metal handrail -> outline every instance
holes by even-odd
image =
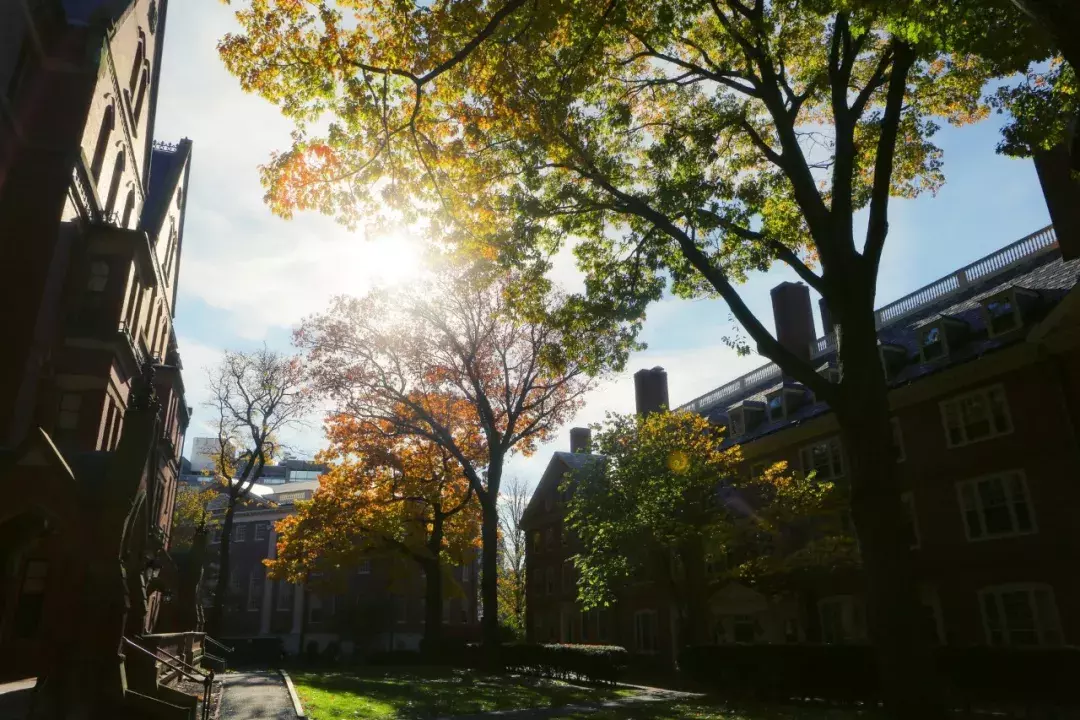
[[[209,712],[212,690],[212,684],[214,677],[213,670],[208,674],[202,674],[192,666],[188,666],[185,662],[158,648],[152,650],[142,647],[127,637],[123,637],[124,642],[158,662],[162,662],[168,667],[192,682],[201,682],[204,688],[202,714],[202,720],[209,720]],[[167,658],[171,658],[181,663],[182,666],[192,667],[202,678],[196,677],[186,672],[184,668],[174,666],[165,658],[160,657],[157,653],[163,653]]]
[[[223,650],[227,653],[231,653],[236,650],[227,646],[218,641],[213,638],[208,634],[204,634],[204,639],[210,642]]]

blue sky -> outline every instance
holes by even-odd
[[[185,0],[170,4],[155,135],[160,141],[191,137],[194,147],[176,322],[190,404],[196,409],[188,439],[206,433],[205,367],[215,362],[224,348],[241,349],[262,345],[289,351],[291,330],[303,316],[322,310],[334,293],[362,293],[375,283],[397,281],[409,274],[408,258],[392,239],[366,239],[363,232],[351,233],[318,215],[302,215],[288,222],[272,215],[263,203],[257,168],[271,152],[288,146],[290,125],[267,102],[243,92],[217,59],[217,39],[235,27],[231,8],[216,0]],[[880,306],[1050,223],[1032,163],[995,155],[1000,118],[994,117],[977,125],[958,129],[945,126],[936,138],[945,151],[946,184],[936,196],[891,201],[889,238],[886,244],[878,290]],[[572,424],[602,420],[605,411],[633,410],[632,372],[659,364],[668,370],[672,404],[681,404],[765,362],[761,357],[737,357],[721,341],[732,330],[726,305],[719,301],[666,300],[651,308],[642,338],[650,348],[633,356],[624,373],[601,384]],[[779,268],[752,278],[742,289],[751,308],[771,327],[770,287],[795,275]],[[568,448],[568,427],[532,458],[514,457],[507,472],[535,484],[552,450]],[[322,446],[321,420],[314,416],[307,427],[295,429],[287,439],[300,454],[312,454]],[[556,273],[566,284],[577,284],[573,267],[563,262]]]

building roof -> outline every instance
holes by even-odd
[[[543,512],[540,499],[546,495],[556,492],[559,485],[565,477],[567,472],[584,469],[604,459],[602,455],[587,453],[573,453],[562,451],[556,451],[549,462],[522,515],[521,524],[526,527],[535,516]]]
[[[1041,320],[1076,287],[1080,273],[1080,259],[1063,260],[1051,227],[1004,248],[879,310],[879,342],[903,349],[907,357],[905,365],[890,378],[890,386],[896,387],[1022,341],[1033,324]],[[774,363],[755,370],[679,408],[701,412],[714,421],[725,422],[732,407],[747,401],[765,401],[767,395],[783,385],[783,375]],[[1025,313],[1025,327],[994,337],[990,336],[981,302],[1013,288],[1034,291],[1032,305]],[[944,317],[963,321],[968,331],[966,339],[942,358],[922,363],[920,356],[920,330]],[[804,404],[781,420],[763,422],[747,433],[727,440],[742,443],[830,411],[826,403],[817,401],[807,389],[794,385],[804,391]],[[812,364],[821,368],[837,363],[835,342],[827,335],[817,341]],[[973,269],[988,265],[995,268],[974,281],[958,279]],[[1041,242],[1029,242],[1041,233]]]
[[[184,172],[190,156],[192,144],[189,139],[183,139],[175,145],[155,142],[152,147],[148,188],[141,219],[141,225],[152,237],[156,237],[160,231],[168,210],[171,200],[176,194],[177,187],[186,185],[186,176]]]

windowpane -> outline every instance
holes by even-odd
[[[1001,593],[1002,614],[1005,624],[1008,629],[1008,640],[1010,645],[1038,645],[1039,637],[1034,610],[1031,601],[1030,594],[1027,590]]]
[[[1004,393],[1000,388],[993,388],[989,393],[990,410],[993,420],[994,428],[996,433],[1007,433],[1010,429],[1010,425],[1008,419],[1007,405]]]
[[[1004,644],[1004,635],[998,605],[998,600],[997,596],[991,593],[983,594],[983,609],[985,622],[988,634],[988,640],[991,645],[1000,645]]]
[[[986,399],[981,394],[963,399],[961,406],[968,439],[972,441],[981,439],[989,436],[991,432],[990,419]]]
[[[1013,528],[1012,517],[1002,481],[999,477],[978,483],[978,494],[982,505],[983,521],[987,533],[993,535],[1011,532]]]

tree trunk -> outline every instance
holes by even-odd
[[[872,291],[841,304],[838,338],[842,377],[837,413],[848,466],[852,514],[860,545],[868,604],[869,628],[877,654],[883,694],[891,717],[928,719],[945,717],[944,703],[920,618],[914,572],[906,533],[891,432],[887,382],[879,357],[872,304]]]
[[[442,606],[443,600],[441,570],[441,564],[437,558],[424,563],[425,573],[425,617],[424,638],[423,642],[425,653],[436,657],[441,653],[442,635]]]
[[[224,606],[229,587],[230,557],[231,532],[233,527],[236,499],[230,495],[222,528],[221,540],[219,546],[218,573],[210,615],[206,622],[211,634],[221,636]]]
[[[494,655],[500,643],[498,616],[497,580],[498,532],[497,492],[489,491],[482,506],[482,536],[481,599],[483,607],[482,629],[484,645],[488,647],[489,655]]]

